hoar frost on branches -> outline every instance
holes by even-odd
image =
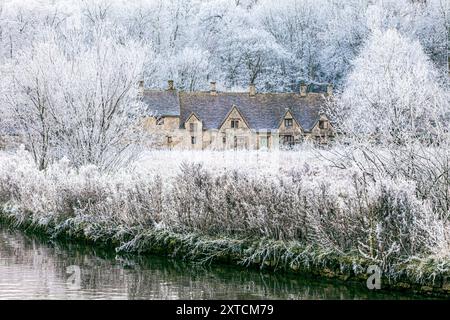
[[[353,65],[353,70],[348,77],[345,83],[343,93],[338,97],[336,106],[330,110],[339,128],[347,137],[382,144],[404,145],[415,140],[421,140],[425,142],[437,142],[447,134],[449,119],[449,95],[433,65],[425,54],[419,42],[402,36],[394,28],[386,31],[375,30]]]
[[[276,241],[287,248],[293,244],[302,251],[293,253],[291,259],[312,252],[330,253],[357,263],[364,261],[379,265],[386,276],[399,276],[410,261],[448,261],[450,243],[448,218],[438,215],[429,199],[423,199],[417,195],[414,182],[404,177],[393,179],[387,177],[376,182],[365,180],[363,171],[355,167],[344,170],[328,165],[307,151],[280,155],[293,161],[280,163],[268,154],[257,157],[255,152],[236,151],[240,157],[207,151],[199,153],[175,151],[175,155],[160,151],[149,154],[146,163],[134,169],[122,168],[111,174],[100,171],[95,166],[89,165],[76,169],[66,161],[53,162],[46,171],[38,171],[25,151],[12,155],[0,152],[0,203],[5,214],[19,222],[47,227],[56,224],[55,233],[63,229],[82,234],[91,239],[106,237],[110,239],[132,234],[132,239],[145,248],[145,236],[157,230],[168,230],[179,235],[194,234],[201,236],[207,235],[219,241],[230,239],[246,239],[250,241]],[[201,164],[187,162],[197,156],[210,160]],[[258,165],[259,157],[264,157],[265,170]],[[245,165],[250,166],[253,170],[242,169]],[[167,167],[172,169],[160,175]],[[330,175],[336,179],[329,181]]]
[[[139,120],[145,108],[138,95],[137,83],[141,74],[145,51],[140,45],[132,41],[122,44],[106,35],[93,39],[92,44],[85,44],[82,34],[68,35],[74,37],[70,47],[65,46],[66,42],[61,40],[51,30],[43,35],[43,40],[37,43],[29,50],[22,51],[18,56],[14,71],[11,75],[11,88],[4,97],[4,102],[16,121],[16,126],[21,129],[26,137],[25,141],[40,169],[45,169],[50,161],[66,156],[74,165],[95,164],[102,168],[111,168],[127,159],[143,136],[139,126]]]
[[[72,28],[94,30],[100,28],[115,33],[120,32],[123,39],[132,39],[152,48],[144,70],[146,85],[161,88],[166,84],[169,68],[173,75],[173,80],[187,90],[207,89],[211,78],[222,83],[223,87],[235,89],[246,87],[253,80],[260,91],[292,91],[297,92],[299,81],[316,82],[330,82],[340,86],[349,71],[349,63],[355,58],[370,34],[372,15],[377,12],[377,25],[383,28],[395,28],[402,34],[418,40],[436,65],[444,69],[447,61],[446,47],[448,32],[448,1],[442,0],[413,1],[409,0],[347,0],[343,3],[335,0],[282,0],[275,2],[271,0],[246,1],[214,0],[205,1],[191,0],[137,0],[133,1],[79,0],[38,0],[30,1],[4,0],[0,3],[0,60],[15,59],[18,53],[39,39],[40,30],[50,27],[63,36]],[[194,48],[203,55],[204,63],[195,75],[198,79],[193,86],[188,85],[181,75],[186,67],[178,55],[187,48]],[[179,64],[165,65],[174,59],[179,60]]]

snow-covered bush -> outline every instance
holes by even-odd
[[[260,176],[257,172],[252,174],[233,170],[216,175],[200,165],[184,165],[169,196],[169,204],[163,218],[168,227],[178,232],[197,232],[215,235],[254,237],[266,237],[278,240],[294,240],[303,243],[333,249],[339,252],[357,252],[365,257],[386,265],[402,258],[431,253],[438,244],[432,234],[438,234],[437,229],[446,228],[447,221],[439,219],[433,212],[429,201],[417,199],[414,182],[402,180],[383,180],[376,183],[362,182],[361,175],[354,173],[353,178],[342,181],[326,181],[317,176],[296,172],[292,176],[282,174],[272,177]],[[345,189],[335,188],[338,183],[347,183]],[[333,172],[324,166],[323,171]],[[446,242],[445,237],[437,241]]]
[[[17,210],[24,220],[30,215],[36,224],[41,225],[60,223],[68,219],[91,216],[100,221],[106,221],[131,225],[143,223],[152,227],[158,219],[157,215],[160,211],[160,202],[158,198],[161,193],[159,177],[152,175],[142,176],[123,170],[110,175],[103,173],[96,167],[92,165],[84,166],[78,169],[72,167],[66,159],[57,162],[44,171],[37,170],[29,153],[22,151],[16,154],[0,157],[0,201]]]
[[[312,161],[312,153],[280,152],[278,159],[263,152],[235,152],[231,161],[232,153],[204,152],[197,153],[181,152],[155,152],[131,167],[112,173],[102,172],[94,166],[72,167],[67,160],[57,162],[44,171],[37,170],[29,154],[23,150],[16,154],[2,153],[0,157],[0,201],[5,211],[19,221],[27,220],[39,226],[56,225],[60,230],[71,226],[93,239],[106,235],[116,237],[117,233],[135,235],[162,228],[180,234],[192,233],[220,238],[267,239],[296,243],[342,254],[351,254],[377,263],[387,270],[410,259],[434,256],[449,259],[450,233],[448,211],[437,211],[433,199],[418,192],[416,181],[400,176],[394,179],[388,176],[374,179],[356,165],[343,169],[323,160]],[[198,155],[204,162],[192,161]],[[290,159],[288,164],[279,159]],[[253,158],[253,163],[243,160]],[[229,162],[217,161],[227,158]]]

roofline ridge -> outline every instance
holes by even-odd
[[[172,92],[179,92],[179,90],[175,89],[171,90],[155,88],[145,88],[143,92],[146,93],[155,93]]]
[[[210,91],[187,91],[176,89],[171,90],[155,88],[145,88],[143,93],[162,93],[169,92],[167,93],[188,94],[201,94],[210,95]],[[300,96],[300,93],[292,91],[294,92],[257,92],[254,96],[269,95],[291,95]],[[243,95],[249,95],[248,92],[242,91],[237,92],[233,91],[216,91],[216,94],[210,96],[225,95],[234,95],[238,94]],[[308,92],[307,95],[312,95],[316,96],[321,95],[326,95],[326,92]]]

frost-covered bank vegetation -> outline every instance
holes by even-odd
[[[272,158],[269,153],[243,152],[234,160],[228,155],[228,164],[218,167],[215,163],[224,158],[220,153],[204,152],[195,154],[202,157],[204,164],[186,163],[180,166],[169,154],[160,152],[147,155],[147,159],[168,157],[163,168],[174,168],[167,174],[163,171],[144,170],[142,165],[112,173],[101,172],[92,165],[75,169],[65,161],[56,162],[45,171],[38,171],[28,153],[4,154],[0,157],[0,200],[2,204],[2,218],[17,226],[41,230],[53,237],[63,236],[113,243],[121,252],[155,252],[208,262],[225,261],[247,265],[314,272],[326,271],[337,274],[365,276],[368,264],[378,264],[382,269],[384,275],[395,283],[399,281],[442,287],[442,281],[450,273],[448,203],[442,196],[448,189],[448,180],[432,181],[425,179],[428,172],[423,172],[422,183],[403,177],[394,178],[379,176],[374,180],[355,165],[342,169],[325,163],[323,159],[309,160],[317,156],[315,151],[304,149],[302,153],[282,152],[279,158]],[[240,169],[240,162],[248,162],[258,156],[264,165],[258,170],[258,163],[253,163],[254,170]],[[360,160],[359,164],[371,165],[363,154],[356,155]],[[189,152],[177,153],[177,158],[187,159],[193,155]],[[324,154],[330,159],[338,159],[331,151]],[[285,166],[287,158],[293,161]]]

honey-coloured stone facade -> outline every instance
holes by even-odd
[[[203,92],[178,92],[171,82],[168,90],[141,90],[143,101],[147,104],[149,116],[143,120],[143,125],[154,137],[154,146],[162,148],[202,150],[207,149],[217,150],[240,149],[271,149],[283,147],[288,148],[307,140],[311,140],[320,143],[328,143],[335,135],[333,126],[326,114],[321,111],[327,100],[332,98],[332,88],[329,84],[324,91],[315,91],[303,84],[298,93],[257,93],[254,85],[250,87],[249,92],[217,92],[215,83],[211,83],[211,90]]]

